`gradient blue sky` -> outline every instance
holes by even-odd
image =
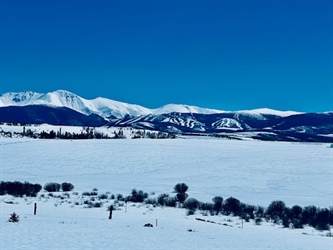
[[[0,56],[1,60],[0,93],[29,90],[44,93],[60,89],[68,90],[88,99],[100,96],[120,101],[142,105],[152,109],[170,103],[186,104],[232,111],[267,107],[272,109],[317,112],[333,110],[332,15],[332,0],[237,0],[193,1],[189,0],[169,1],[114,1],[88,0],[82,1],[0,0],[1,13],[0,17],[1,25]]]

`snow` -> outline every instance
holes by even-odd
[[[87,115],[94,113],[98,114],[104,117],[109,117],[107,116],[113,115],[119,118],[123,117],[128,114],[131,115],[142,115],[151,113],[150,110],[145,108],[138,105],[134,105],[115,101],[104,98],[97,98],[92,100],[88,100],[81,97],[68,91],[64,90],[58,90],[53,92],[42,94],[30,92],[12,93],[7,93],[0,96],[0,106],[8,106],[17,105],[22,106],[35,104],[38,105],[48,105],[58,107],[66,107]],[[14,97],[18,98],[23,101],[17,102],[13,101]]]
[[[157,193],[170,192],[175,184],[179,182],[186,182],[190,188],[190,195],[200,200],[209,201],[216,195],[227,197],[232,196],[250,204],[267,206],[272,200],[284,200],[289,207],[296,203],[301,206],[314,205],[328,207],[333,205],[333,193],[331,187],[333,171],[332,160],[332,151],[327,144],[248,141],[239,141],[210,138],[193,138],[184,137],[187,139],[161,140],[151,140],[147,139],[135,140],[65,140],[1,139],[1,175],[3,180],[14,180],[35,182],[44,184],[51,181],[59,182],[68,181],[73,183],[79,191],[86,191],[96,187],[101,190],[125,193],[134,188]],[[15,156],[19,153],[20,157]]]
[[[100,115],[107,116],[113,115],[117,117],[118,118],[124,117],[126,115],[134,116],[145,115],[149,114],[152,112],[150,110],[141,106],[132,104],[128,104],[100,97],[95,99],[91,100],[91,102],[94,106],[96,110],[98,110]]]
[[[262,109],[246,110],[238,111],[236,112],[243,113],[256,115],[260,115],[264,114],[269,115],[274,115],[284,117],[294,115],[301,114],[301,112],[289,111],[280,111],[267,108],[260,108]]]
[[[26,91],[24,92],[10,92],[0,95],[0,105],[3,106],[9,106],[14,105],[12,106],[23,105],[27,105],[34,102],[35,101],[42,96],[42,94],[30,91]]]
[[[332,249],[332,238],[313,235],[313,229],[301,230],[309,235],[302,234],[300,230],[282,229],[269,223],[257,226],[250,222],[244,224],[241,230],[241,220],[237,218],[228,219],[224,216],[204,217],[200,215],[186,216],[183,209],[165,208],[154,208],[150,206],[129,204],[126,212],[124,206],[113,212],[112,220],[108,220],[108,212],[105,208],[86,208],[67,203],[67,200],[57,201],[51,198],[34,200],[28,198],[27,201],[18,198],[18,204],[11,204],[1,203],[1,249],[185,249],[291,249]],[[20,223],[10,223],[5,221],[14,210],[21,218]],[[227,226],[199,221],[194,218],[208,219]],[[32,214],[34,202],[37,202],[37,215]],[[152,223],[152,228],[142,227],[147,223]]]
[[[174,112],[179,113],[191,113],[210,114],[222,113],[226,111],[224,111],[213,109],[202,108],[194,106],[191,106],[179,104],[167,104],[160,108],[154,109],[153,108],[152,113],[157,115],[160,114],[165,114]]]
[[[20,138],[0,138],[1,172],[1,181],[28,181],[32,183],[65,182],[73,183],[79,195],[71,193],[69,199],[50,197],[43,191],[46,197],[28,198],[14,198],[10,196],[0,196],[0,209],[1,249],[177,249],[333,249],[333,237],[325,237],[327,231],[321,232],[308,228],[293,230],[267,222],[259,226],[250,221],[241,226],[241,221],[238,217],[214,216],[204,216],[197,212],[192,216],[186,216],[186,210],[179,208],[165,208],[129,203],[125,212],[125,206],[119,206],[113,213],[113,219],[109,221],[107,207],[113,203],[111,199],[105,200],[102,208],[87,208],[83,205],[73,205],[77,201],[82,203],[82,192],[98,188],[100,194],[104,193],[128,195],[133,188],[156,194],[167,193],[173,196],[172,189],[176,183],[185,182],[189,187],[188,193],[190,197],[209,202],[215,196],[219,195],[225,199],[232,196],[248,204],[267,206],[274,200],[282,200],[289,206],[298,205],[302,206],[313,205],[321,207],[333,206],[333,152],[329,144],[310,143],[267,142],[251,140],[236,141],[206,137],[184,137],[180,139],[153,140],[149,139],[125,140],[47,140]],[[8,223],[9,214],[14,212],[20,215],[20,223]],[[37,215],[33,216],[33,204],[37,202]],[[216,222],[215,224],[196,220],[195,217]],[[153,228],[142,227],[147,223],[154,224]],[[7,204],[10,200],[15,204]]]
[[[0,95],[0,107],[10,106],[40,105],[48,105],[58,107],[66,107],[87,115],[95,113],[103,117],[115,116],[117,118],[122,118],[126,115],[135,116],[140,116],[153,114],[155,115],[171,113],[196,113],[205,114],[230,113],[230,111],[225,111],[214,109],[203,108],[195,106],[191,106],[182,104],[168,104],[156,109],[150,109],[139,105],[126,103],[100,97],[90,100],[85,99],[77,95],[65,90],[59,90],[44,94],[29,91],[27,92],[11,92]],[[260,117],[263,114],[268,114],[280,116],[287,116],[301,113],[297,112],[291,111],[279,111],[266,108],[261,109],[237,111],[235,113],[255,115]]]
[[[240,123],[237,120],[228,118],[224,118],[222,119],[217,121],[212,124],[213,127],[217,129],[222,129],[237,130],[242,129],[242,127]]]

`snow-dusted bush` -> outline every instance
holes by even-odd
[[[179,183],[175,185],[174,190],[176,193],[186,193],[188,189],[188,186],[184,183]]]
[[[25,195],[27,196],[36,197],[38,192],[41,190],[42,186],[39,184],[32,184],[28,182],[26,182],[22,183],[18,181],[10,182],[2,182],[4,181],[0,182],[0,195],[4,195],[7,194],[15,196],[21,196]]]
[[[74,185],[70,183],[64,182],[61,184],[61,189],[65,192],[72,191],[74,189]]]
[[[68,193],[63,193],[63,197],[66,198],[70,198],[70,194]]]
[[[188,209],[186,213],[187,216],[192,215],[196,214],[195,213],[195,210]]]
[[[102,194],[98,196],[98,199],[107,199],[108,197],[108,195],[106,194]]]
[[[88,206],[85,207],[90,208],[99,208],[103,206],[103,203],[101,202],[97,202],[86,200],[82,203]]]
[[[303,228],[303,224],[301,218],[303,208],[297,205],[295,205],[290,209],[285,208],[285,217],[287,217],[289,221],[288,220],[289,224],[288,227],[295,228]]]
[[[153,205],[157,205],[157,199],[155,198],[148,198],[144,200],[144,203],[147,204]]]
[[[307,224],[311,226],[315,227],[316,213],[317,215],[317,208],[314,206],[307,206],[302,209],[301,219],[303,224]]]
[[[184,203],[185,199],[186,200],[188,196],[188,194],[184,193],[177,193],[176,196],[177,201],[181,202],[179,203]]]
[[[120,201],[124,201],[123,195],[121,194],[117,194],[116,197],[117,200]]]
[[[199,209],[205,211],[213,211],[214,209],[214,204],[210,203],[206,203],[200,202],[199,205]],[[213,214],[215,214],[214,212]]]
[[[241,210],[242,218],[246,220],[247,222],[250,219],[254,219],[255,215],[256,206],[255,208],[255,206],[242,203],[241,204],[240,206]]]
[[[101,202],[95,202],[90,204],[92,205],[92,206],[96,208],[102,207],[103,205],[103,203]]]
[[[176,207],[176,203],[177,203],[176,199],[173,197],[166,197],[164,200],[164,202],[165,206],[172,207]]]
[[[181,203],[185,203],[183,202],[187,199],[188,195],[186,193],[188,189],[188,186],[184,183],[179,183],[175,185],[174,190],[177,194],[176,195],[177,202],[178,200]]]
[[[326,208],[322,209],[318,209],[316,216],[316,223],[315,228],[318,230],[329,230],[329,219],[330,213],[328,209]]]
[[[277,201],[273,201],[268,207],[266,211],[266,216],[267,214],[268,218],[273,219],[273,220],[275,223],[279,221],[278,220],[283,218],[284,216],[285,211],[286,207],[285,203],[283,201],[279,201],[279,200]]]
[[[215,212],[216,214],[220,214],[218,213],[222,212],[223,202],[223,198],[219,196],[215,196],[212,200],[214,204],[213,203],[213,208],[212,208]]]
[[[10,213],[10,217],[8,221],[9,222],[13,222],[14,223],[19,222],[19,214],[18,216],[15,212],[11,214]]]
[[[255,209],[254,213],[255,217],[258,217],[263,218],[265,213],[265,211],[264,207],[260,206],[256,206]]]
[[[163,206],[165,205],[165,198],[169,197],[169,194],[164,193],[160,194],[157,198],[158,205],[159,204]]]
[[[126,197],[125,201],[137,202],[141,203],[145,200],[144,199],[148,198],[148,193],[145,193],[141,190],[132,189],[131,195]]]
[[[44,185],[44,190],[48,191],[49,192],[59,192],[60,190],[61,185],[59,183],[51,182]]]
[[[236,216],[240,215],[241,213],[241,206],[240,208],[241,202],[239,200],[233,197],[228,197],[230,198],[226,199],[223,205],[223,212],[227,215],[231,214],[231,213]]]
[[[88,192],[86,191],[81,194],[84,196],[97,196],[98,194],[98,193],[94,191]]]
[[[184,207],[188,209],[188,210],[192,210],[194,211],[198,208],[199,204],[198,200],[194,198],[187,198],[189,199],[185,200],[184,205]]]
[[[262,221],[263,221],[262,218],[263,217],[256,217],[254,220],[255,224],[257,225],[261,225]]]

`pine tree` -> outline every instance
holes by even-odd
[[[19,214],[18,216],[15,212],[11,214],[10,213],[10,217],[8,221],[9,222],[14,222],[12,223],[19,222]]]

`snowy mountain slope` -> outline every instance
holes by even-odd
[[[149,114],[151,113],[151,110],[142,106],[133,104],[129,104],[112,100],[111,99],[103,98],[100,97],[89,101],[94,107],[95,112],[98,113],[103,116],[103,115],[107,117],[113,116],[119,118],[121,118],[127,116],[137,116]]]
[[[226,111],[204,108],[200,108],[200,107],[186,105],[176,104],[167,104],[169,105],[164,105],[163,107],[151,110],[153,114],[157,115],[160,114],[175,113],[173,112],[184,113],[194,113],[207,114],[222,113]]]
[[[273,115],[283,117],[299,114],[302,114],[302,112],[288,111],[280,111],[267,108],[260,108],[262,109],[246,110],[237,111],[237,113],[241,113],[257,115]]]
[[[331,142],[333,131],[333,112],[317,113],[301,113],[290,111],[280,111],[264,108],[265,109],[246,110],[233,112],[202,108],[194,106],[169,104],[157,109],[150,109],[137,105],[120,102],[100,97],[88,100],[65,90],[59,90],[45,94],[31,92],[7,93],[0,96],[0,122],[9,122],[35,124],[46,123],[55,125],[90,126],[97,127],[102,125],[130,127],[141,129],[152,129],[164,132],[189,133],[205,133],[209,134],[255,132],[255,138],[265,140],[312,141]]]
[[[0,115],[1,121],[25,124],[40,124],[45,123],[55,125],[82,126],[91,126],[96,127],[105,125],[108,122],[104,118],[93,113],[89,115],[85,115],[81,113],[75,111],[66,107],[54,107],[42,105],[30,105],[26,106],[14,106],[4,107],[0,108]]]
[[[153,128],[160,131],[166,132],[189,133],[203,133],[207,134],[232,133],[237,136],[238,133],[249,132],[254,132],[253,136],[257,139],[268,140],[302,141],[333,142],[333,113],[300,114],[282,117],[271,115],[248,115],[244,113],[229,113],[225,113],[202,115],[204,114],[175,113],[156,115],[150,115],[133,118],[125,118],[110,122],[107,126],[130,126],[134,128],[147,129]]]
[[[59,91],[52,92],[42,95],[36,100],[34,104],[44,104],[59,107],[66,107],[87,115],[91,114],[94,111],[91,109],[95,108],[87,102],[87,101],[80,97],[70,92],[62,90],[57,90]]]
[[[81,97],[68,91],[63,90],[59,90],[43,94],[31,92],[7,93],[0,96],[0,107],[11,106],[43,105],[58,107],[65,107],[74,110],[83,114],[88,115],[94,113],[100,116],[107,117],[112,117],[121,118],[127,115],[133,116],[140,115],[145,115],[151,113],[149,109],[136,105],[129,104],[115,101],[104,98],[97,98],[92,100],[88,100]]]
[[[217,129],[226,129],[237,130],[242,129],[242,127],[240,123],[237,120],[228,118],[223,118],[217,121],[212,123],[212,127],[216,128]]]
[[[181,133],[200,133],[211,134],[230,133],[237,137],[239,133],[252,132],[251,138],[267,140],[301,141],[324,142],[333,142],[333,113],[302,114],[283,117],[268,115],[263,115],[257,116],[235,113],[208,114],[208,115],[188,113],[173,113],[157,115],[127,116],[123,118],[107,120],[104,118],[93,113],[88,116],[68,108],[42,105],[29,105],[25,106],[16,106],[0,107],[0,122],[5,122],[27,124],[40,124],[45,123],[54,125],[85,126],[99,127],[104,125],[110,127],[118,126],[123,127],[130,127],[140,129],[155,130],[163,132]]]
[[[0,107],[7,106],[20,106],[33,104],[37,99],[43,95],[43,94],[38,93],[29,91],[24,91],[26,92],[10,92],[0,95]]]
[[[265,115],[286,116],[299,113],[292,111],[278,111],[270,109],[260,109],[234,112],[218,110],[180,104],[168,104],[162,107],[154,109],[150,109],[139,105],[126,103],[100,97],[90,100],[85,99],[75,94],[65,90],[56,90],[58,91],[50,92],[45,94],[28,91],[22,92],[11,92],[0,95],[0,107],[11,106],[43,105],[48,105],[58,107],[66,107],[87,115],[93,113],[106,118],[123,118],[126,116],[138,116],[152,114],[156,115],[172,113],[212,114],[227,113],[243,114],[257,116]]]

